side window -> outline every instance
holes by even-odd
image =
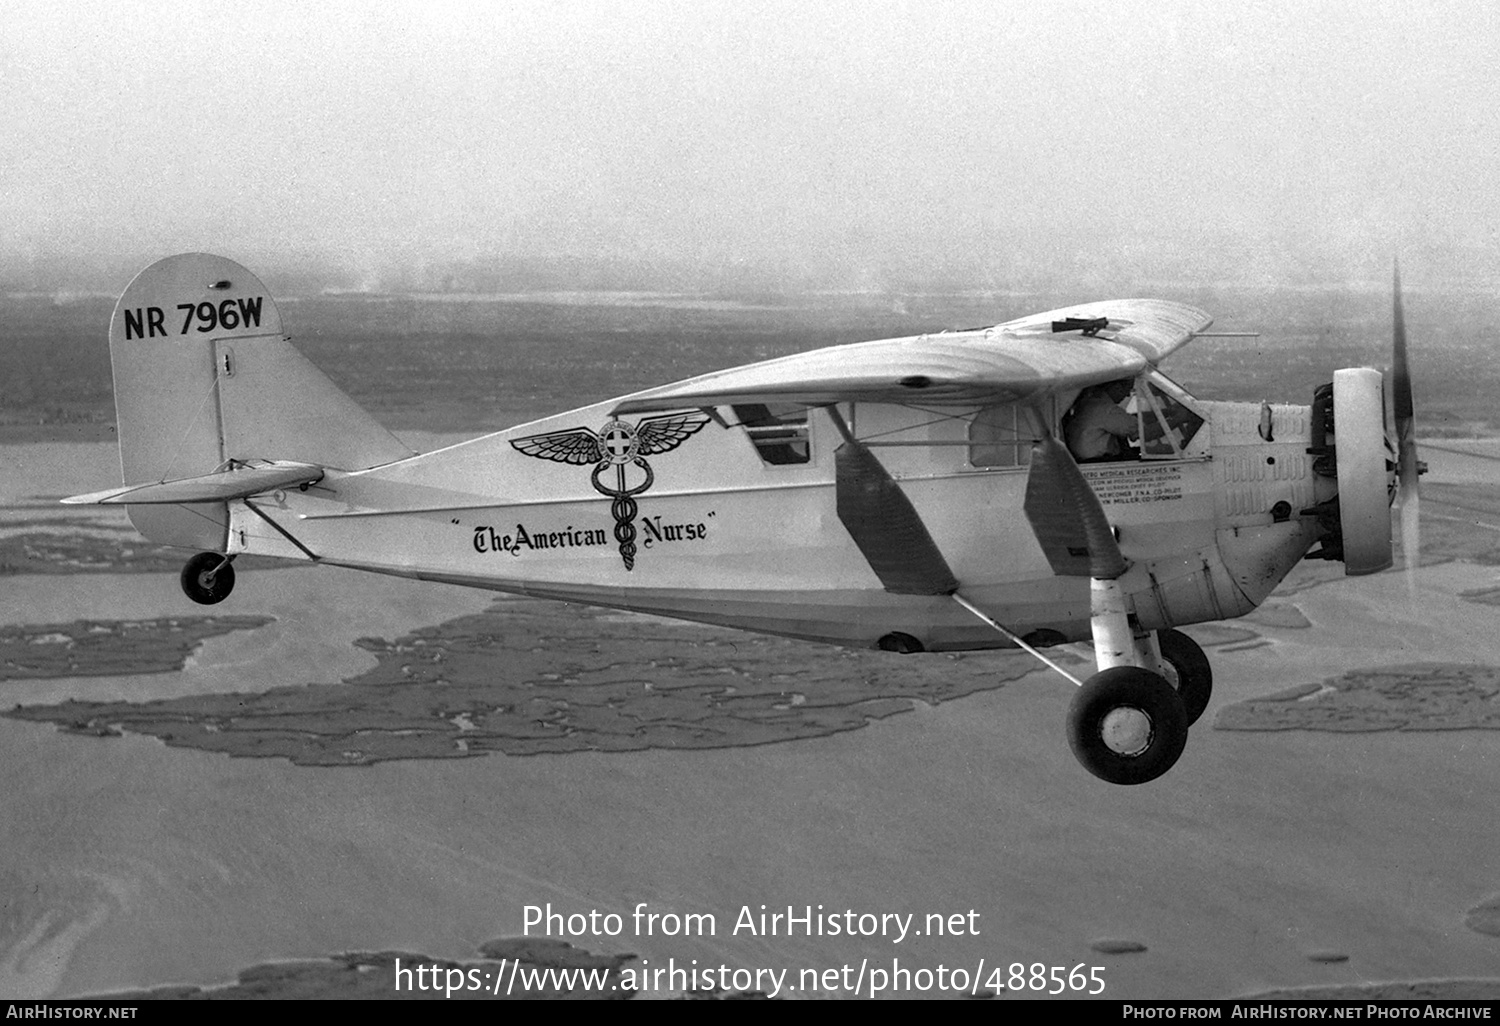
[[[735,418],[746,431],[761,458],[767,465],[782,465],[807,464],[810,459],[810,449],[807,408],[793,404],[744,404],[732,406]]]
[[[984,407],[970,420],[968,434],[970,466],[981,468],[1002,468],[1028,465],[1034,440],[1040,435],[1037,411],[1030,408],[1007,404]]]
[[[1138,383],[1134,405],[1139,419],[1142,457],[1166,458],[1181,456],[1203,424],[1201,417],[1150,381],[1144,380]]]

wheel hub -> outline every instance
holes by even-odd
[[[1123,756],[1137,756],[1149,747],[1152,737],[1152,723],[1150,717],[1140,709],[1129,707],[1119,707],[1106,714],[1101,725],[1101,739],[1111,751]]]

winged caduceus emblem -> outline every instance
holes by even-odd
[[[614,534],[626,571],[632,570],[636,553],[634,521],[639,510],[635,497],[649,489],[654,482],[654,473],[645,457],[671,452],[712,419],[703,411],[655,416],[641,420],[634,426],[623,420],[610,420],[598,432],[582,427],[512,439],[511,445],[526,456],[579,466],[595,465],[590,480],[595,490],[612,499],[611,510],[615,520]],[[631,465],[644,471],[644,480],[633,486],[628,486],[627,469]],[[605,482],[604,476],[612,466],[615,470],[612,485]]]

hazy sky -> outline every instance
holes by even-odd
[[[896,263],[1030,260],[1065,269],[1081,250],[1149,267],[1160,250],[1222,263],[1235,247],[1369,270],[1397,250],[1476,260],[1500,275],[1500,16],[1490,2],[1243,2],[731,3],[104,3],[0,0],[0,255],[150,257],[200,247],[259,262],[287,253],[332,255],[354,267],[494,253],[601,253],[873,269]]]

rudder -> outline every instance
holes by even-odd
[[[361,469],[405,458],[413,454],[290,345],[283,333],[279,311],[264,285],[244,267],[223,257],[196,253],[165,258],[144,269],[128,286],[114,309],[109,333],[123,484],[132,485],[212,474],[231,460],[269,459],[296,460],[346,470]],[[128,506],[132,522],[144,536],[161,544],[224,551],[229,515],[225,503],[194,503],[186,506]]]

